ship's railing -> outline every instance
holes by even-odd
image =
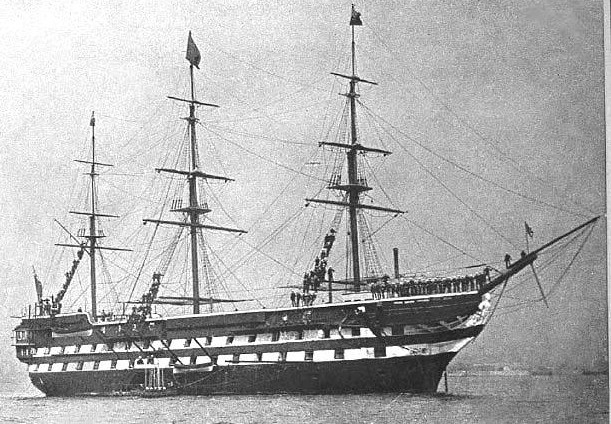
[[[475,275],[470,275],[462,277],[450,278],[422,279],[412,278],[408,279],[404,277],[394,281],[373,282],[370,286],[370,291],[373,299],[377,299],[397,297],[404,297],[428,295],[434,294],[457,293],[477,291],[486,284],[489,279],[489,271],[487,270],[482,273]]]
[[[77,311],[66,312],[68,311],[62,311],[58,308],[53,306],[53,304],[49,302],[45,303],[45,299],[41,302],[26,305],[22,308],[19,315],[15,318],[27,319],[31,319],[54,316],[63,313],[63,314],[70,313],[81,313],[83,312],[80,307]],[[130,315],[125,313],[118,313],[101,311],[94,319],[95,322],[114,322],[125,321],[129,319]]]
[[[44,311],[40,303],[36,303],[32,304],[28,304],[22,307],[21,311],[17,317],[24,319],[30,319],[45,316]]]
[[[355,301],[374,300],[390,298],[421,296],[440,294],[476,292],[490,282],[490,269],[486,268],[483,272],[475,275],[469,275],[458,277],[429,278],[413,275],[408,276],[403,275],[391,280],[387,275],[380,278],[368,277],[369,290],[346,292],[342,293],[344,301]],[[290,296],[291,302],[293,307],[310,306],[315,302],[317,295],[317,290],[312,290],[312,293],[293,291]]]
[[[19,318],[28,319],[51,316],[61,313],[61,305],[54,302],[52,302],[48,299],[44,299],[39,302],[32,304],[28,304],[24,306],[20,312]]]

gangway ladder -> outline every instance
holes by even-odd
[[[145,367],[145,383],[144,388],[146,392],[162,392],[168,389],[166,388],[165,380],[164,369],[157,364],[150,366]]]

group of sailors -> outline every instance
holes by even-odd
[[[39,315],[45,315],[52,316],[61,313],[62,301],[69,286],[75,274],[77,268],[82,258],[86,248],[82,246],[77,253],[77,259],[73,260],[71,269],[65,273],[65,280],[60,290],[56,296],[51,296],[51,298],[42,299],[42,284],[35,274],[34,277],[37,289],[39,300],[36,304],[36,313]]]
[[[155,357],[151,354],[144,358],[142,356],[138,356],[138,357],[135,362],[135,364],[139,365],[150,364],[154,364],[155,362]]]
[[[77,252],[77,259],[74,259],[72,263],[71,269],[65,273],[65,280],[63,284],[61,289],[55,298],[52,297],[51,305],[48,309],[47,314],[53,315],[61,313],[61,302],[66,292],[69,287],[72,280],[76,272],[76,270],[83,256],[86,248],[82,246]]]
[[[315,292],[311,293],[302,293],[298,291],[292,291],[290,296],[291,302],[293,307],[306,306],[311,306],[315,302],[317,295]]]
[[[303,277],[302,288],[303,293],[299,292],[291,292],[291,300],[292,306],[311,306],[314,302],[316,298],[316,293],[320,289],[321,283],[325,281],[326,276],[328,281],[332,283],[334,270],[327,265],[327,259],[336,237],[336,231],[332,228],[324,237],[323,247],[319,255],[315,258],[313,270],[306,272]]]
[[[98,315],[98,316],[101,321],[114,321],[115,317],[114,312],[107,312],[104,310],[103,309],[100,315]]]
[[[73,260],[72,266],[70,270],[65,273],[65,281],[62,287],[57,296],[57,298],[60,302],[62,300],[75,274],[77,268],[83,256],[85,251],[85,247],[81,246],[77,253],[77,259]]]
[[[485,285],[489,278],[490,268],[486,267],[482,273],[474,275],[467,275],[463,277],[443,278],[416,280],[413,279],[390,282],[388,276],[384,276],[381,281],[372,283],[370,287],[371,292],[374,299],[434,294],[450,293],[454,293],[479,290]]]
[[[61,303],[59,302],[52,296],[51,299],[47,298],[43,299],[36,303],[36,311],[37,315],[48,316],[52,316],[61,313]]]
[[[157,296],[161,282],[161,278],[162,274],[158,273],[153,273],[153,281],[147,293],[143,294],[141,298],[140,305],[132,307],[132,311],[129,318],[129,321],[134,322],[143,322],[151,315],[152,307],[151,305]]]
[[[391,282],[389,276],[385,275],[378,280],[374,280],[370,285],[371,294],[374,299],[448,293],[454,293],[480,290],[489,279],[490,268],[486,267],[482,273],[461,277],[426,279],[401,279]],[[324,239],[324,244],[319,256],[315,257],[314,268],[304,274],[302,292],[292,291],[290,296],[292,307],[311,306],[314,302],[318,291],[322,282],[327,281],[330,285],[333,280],[334,269],[327,266],[327,258],[335,240],[335,230],[331,229]],[[505,258],[507,263],[510,259]]]
[[[303,293],[306,294],[311,291],[309,290],[318,291],[322,282],[325,281],[325,276],[328,276],[328,281],[333,281],[333,268],[327,268],[327,259],[336,237],[335,235],[336,231],[332,229],[325,235],[323,247],[319,255],[315,259],[313,270],[305,273],[303,279]]]

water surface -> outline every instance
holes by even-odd
[[[25,394],[6,393],[0,394],[0,423],[15,423],[204,423],[209,424],[236,423],[446,423],[604,423],[609,421],[609,397],[607,375],[576,375],[544,376],[516,375],[511,376],[471,375],[449,375],[449,393],[425,396],[405,394],[295,396],[291,395],[257,396],[172,397],[157,399],[149,399],[128,397],[100,398],[45,398],[34,390]]]

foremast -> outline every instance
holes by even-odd
[[[96,262],[96,254],[95,256],[97,238],[103,235],[97,233],[96,228],[96,198],[95,179],[96,175],[95,148],[95,120],[94,111],[91,116],[90,125],[92,128],[92,138],[91,142],[92,146],[92,156],[90,173],[91,191],[91,212],[89,218],[89,235],[85,237],[89,240],[90,266],[90,281],[91,303],[91,311],[93,316],[97,317],[97,301]]]
[[[404,213],[400,210],[372,205],[364,205],[360,203],[360,194],[365,191],[373,190],[367,184],[365,180],[359,178],[357,155],[360,152],[370,152],[388,155],[389,151],[364,146],[359,143],[356,118],[357,114],[356,101],[359,96],[356,85],[360,82],[374,85],[378,84],[361,78],[356,75],[356,59],[355,26],[362,26],[360,15],[352,4],[350,24],[351,28],[351,75],[347,75],[331,72],[331,74],[349,80],[349,92],[343,94],[349,99],[350,121],[350,144],[342,143],[322,142],[318,145],[326,145],[346,149],[348,184],[332,184],[327,188],[347,192],[347,201],[334,201],[319,199],[305,199],[309,202],[329,204],[348,208],[350,235],[350,248],[352,264],[352,273],[354,290],[359,292],[362,279],[360,268],[359,239],[358,213],[359,209],[369,209],[395,213]]]
[[[164,172],[184,175],[187,179],[189,195],[188,207],[172,209],[172,212],[182,213],[187,218],[182,221],[172,221],[153,219],[144,219],[144,223],[149,222],[190,228],[192,292],[193,314],[200,314],[200,302],[207,301],[211,311],[213,301],[212,297],[204,298],[200,297],[199,252],[198,242],[201,229],[207,229],[240,233],[245,233],[246,231],[238,229],[201,224],[199,215],[204,215],[212,211],[206,204],[201,205],[198,194],[198,178],[206,180],[213,179],[227,181],[234,181],[230,178],[209,174],[200,171],[197,143],[196,125],[199,121],[196,115],[196,105],[219,108],[219,105],[197,101],[195,97],[194,72],[194,67],[199,69],[201,57],[200,53],[192,38],[191,32],[189,32],[186,57],[189,62],[190,82],[190,99],[168,96],[170,99],[189,103],[189,116],[184,119],[188,122],[190,138],[189,143],[189,170],[184,170],[164,168],[157,168],[156,172]]]

